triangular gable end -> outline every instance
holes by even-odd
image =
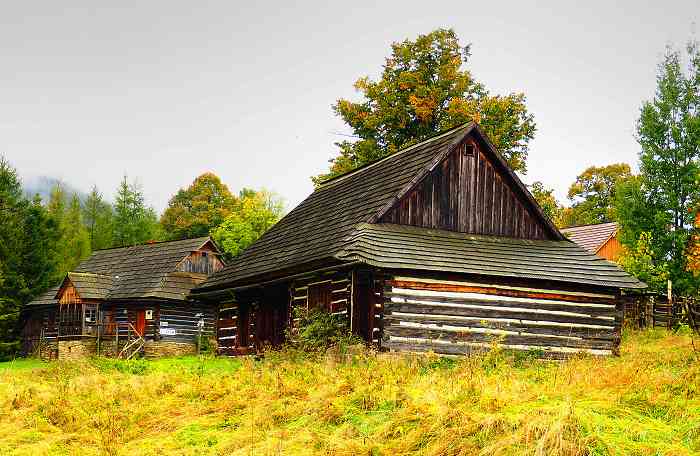
[[[190,273],[211,274],[222,269],[225,265],[221,258],[222,252],[212,239],[208,238],[205,242],[185,256],[177,264],[173,272],[183,272]]]
[[[81,303],[82,300],[76,288],[68,276],[67,274],[55,295],[55,299],[57,299],[59,304],[70,304]]]
[[[410,186],[403,190],[391,204],[382,209],[372,221],[380,223],[390,223],[448,230],[472,234],[503,236],[526,239],[563,240],[563,236],[543,213],[533,197],[476,125],[459,141],[436,160],[432,167],[416,177]]]

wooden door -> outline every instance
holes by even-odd
[[[366,341],[371,343],[374,333],[374,321],[375,301],[373,279],[372,274],[367,271],[357,271],[354,275],[353,298],[352,319],[352,333],[360,337]]]
[[[146,323],[145,316],[145,310],[138,310],[136,314],[136,321],[135,330],[142,338],[145,334]]]

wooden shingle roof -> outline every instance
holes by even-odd
[[[561,229],[560,231],[567,237],[577,244],[581,246],[592,253],[597,253],[606,242],[617,233],[618,228],[618,224],[614,222],[589,225],[585,225]]]
[[[35,299],[28,303],[28,305],[44,306],[49,305],[58,305],[58,300],[56,297],[61,285],[59,284],[49,289],[45,292],[36,297]]]
[[[323,184],[260,238],[222,270],[212,275],[200,286],[192,290],[193,296],[217,293],[221,290],[246,286],[281,277],[294,271],[309,270],[322,265],[327,266],[351,261],[355,252],[349,249],[366,228],[366,223],[376,223],[382,214],[419,182],[471,133],[479,136],[489,147],[494,157],[506,171],[503,180],[532,208],[533,212],[542,222],[548,238],[569,243],[543,213],[532,196],[491,145],[478,126],[472,123],[455,128],[349,173],[330,180]],[[521,244],[522,249],[530,249],[529,244]],[[508,238],[495,238],[507,243]],[[370,259],[356,255],[362,261]]]
[[[346,247],[335,256],[343,261],[357,261],[383,268],[450,272],[488,276],[545,280],[625,289],[646,288],[644,284],[622,270],[617,265],[591,253],[574,243],[568,241],[534,240],[474,235],[449,231],[390,224],[362,224],[347,241]]]
[[[199,249],[211,240],[208,236],[199,238],[145,244],[128,247],[98,250],[65,277],[74,285],[82,299],[130,299],[153,298],[185,300],[191,289],[205,280],[206,274],[177,272],[178,264],[192,252]],[[58,286],[28,304],[29,305],[55,303]]]
[[[329,180],[318,188],[308,197],[222,270],[210,276],[204,284],[195,291],[220,287],[274,271],[283,270],[300,264],[333,258],[334,254],[343,247],[343,241],[360,223],[368,221],[395,198],[413,179],[432,164],[436,156],[445,151],[469,133],[474,125],[467,124],[391,155],[380,161],[361,168],[351,173]]]

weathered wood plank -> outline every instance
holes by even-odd
[[[448,344],[433,344],[428,341],[426,342],[410,341],[412,342],[394,340],[385,342],[385,346],[391,350],[407,352],[432,352],[447,355],[463,355],[480,354],[488,351],[488,347],[483,347],[466,345]],[[557,360],[569,358],[573,356],[580,356],[580,354],[575,352],[567,353],[563,352],[543,350],[539,355],[540,358]],[[526,352],[530,350],[522,349],[515,348],[511,350]],[[597,356],[593,353],[592,356]]]
[[[412,280],[393,280],[388,283],[389,286],[406,289],[419,290],[468,293],[473,293],[504,296],[520,298],[549,299],[563,301],[590,303],[616,304],[615,297],[608,298],[596,296],[588,296],[572,294],[566,294],[555,290],[549,291],[530,291],[490,287],[486,285],[482,286],[468,285],[463,285],[452,283],[428,282],[424,282]]]
[[[565,347],[579,349],[590,349],[613,350],[613,341],[597,339],[579,339],[560,337],[548,337],[544,335],[533,335],[495,334],[461,331],[454,331],[443,329],[436,329],[421,327],[398,326],[392,325],[384,327],[385,337],[389,337],[390,341],[392,337],[413,338],[422,338],[428,340],[439,340],[453,342],[498,343],[504,345],[521,345],[543,347]]]
[[[548,303],[541,300],[535,302],[517,298],[517,301],[507,300],[471,298],[463,297],[429,296],[418,296],[394,291],[384,294],[389,298],[395,298],[408,301],[408,303],[419,304],[428,301],[436,303],[459,304],[477,306],[505,307],[560,312],[578,313],[592,316],[605,317],[615,317],[618,312],[614,305],[601,304],[599,307],[593,304],[560,303],[556,302]],[[399,304],[402,302],[392,301],[390,305]]]
[[[545,321],[563,323],[574,323],[590,325],[615,326],[615,320],[608,319],[604,317],[587,317],[571,315],[546,314],[531,312],[524,310],[487,309],[445,306],[441,306],[418,304],[404,304],[392,303],[386,305],[385,312],[390,313],[397,312],[419,314],[444,315],[453,315],[467,317],[498,318],[533,321]]]
[[[595,328],[577,327],[572,325],[560,326],[543,323],[530,323],[515,321],[501,321],[487,320],[482,318],[458,319],[461,317],[430,315],[398,315],[388,314],[384,317],[385,327],[397,326],[402,322],[428,325],[449,326],[471,328],[490,329],[525,332],[535,334],[563,336],[599,339],[612,341],[619,338],[619,334],[614,328]]]

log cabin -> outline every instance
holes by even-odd
[[[617,237],[618,229],[618,224],[614,222],[575,226],[561,229],[561,233],[571,240],[590,252],[602,257],[610,261],[617,262],[622,252],[623,247]]]
[[[565,238],[544,214],[530,193],[476,123],[471,123],[450,130],[343,175],[326,181],[231,263],[192,290],[193,298],[218,305],[217,332],[219,353],[234,355],[279,345],[292,324],[293,308],[319,308],[344,316],[349,329],[358,336],[384,350],[464,354],[487,349],[495,340],[507,349],[532,351],[544,357],[561,358],[580,351],[603,356],[618,353],[623,309],[621,295],[627,290],[646,286],[614,265]]]
[[[22,317],[22,344],[24,354],[38,354],[45,358],[74,358],[94,354],[127,358],[140,354],[149,357],[194,353],[202,339],[214,334],[216,308],[187,300],[190,290],[205,280],[207,276],[223,268],[220,251],[209,237],[152,243],[128,247],[98,250],[65,277],[62,282],[27,305]]]

